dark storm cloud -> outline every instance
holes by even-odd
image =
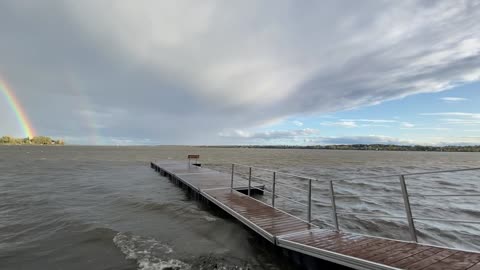
[[[480,27],[477,21],[480,16],[479,1],[395,1],[391,2],[369,1],[356,2],[348,1],[317,2],[313,1],[243,1],[226,3],[222,1],[178,1],[172,2],[150,1],[53,1],[1,1],[0,6],[0,74],[9,81],[24,105],[39,133],[72,138],[85,143],[90,135],[101,138],[107,143],[119,138],[123,141],[161,143],[222,143],[226,137],[218,135],[223,131],[250,128],[293,115],[316,112],[329,112],[376,103],[417,93],[445,90],[455,84],[478,80],[480,72]],[[12,121],[0,123],[1,128],[12,129]]]

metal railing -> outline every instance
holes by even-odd
[[[330,198],[330,208],[332,216],[333,226],[338,232],[340,229],[338,216],[355,216],[369,218],[400,219],[405,220],[408,224],[409,233],[411,242],[418,242],[417,233],[415,226],[415,221],[433,221],[448,222],[470,224],[480,224],[480,221],[474,220],[449,219],[426,217],[413,217],[410,199],[414,197],[480,197],[480,193],[458,194],[431,194],[409,193],[407,185],[407,177],[423,175],[472,171],[480,171],[480,168],[472,168],[434,171],[388,175],[339,179],[330,180],[320,179],[299,175],[245,165],[234,162],[231,166],[231,188],[234,189],[234,177],[239,167],[248,168],[248,191],[247,193],[250,197],[252,189],[261,189],[252,185],[252,179],[256,179],[272,183],[272,190],[264,188],[263,191],[271,194],[271,206],[276,208],[276,198],[282,198],[300,205],[307,207],[306,211],[308,223],[312,223],[312,182],[325,183],[329,189],[324,194]],[[390,195],[369,194],[365,195],[352,195],[336,194],[334,183],[344,181],[368,180],[394,177],[398,178],[401,194],[397,196],[402,198],[405,216],[394,216],[358,213],[342,211],[337,211],[337,199],[346,198],[360,198],[364,197],[375,198],[390,198],[394,196]],[[306,192],[306,196],[307,204],[298,201],[297,198],[292,198],[279,194],[278,185]],[[279,181],[279,175],[301,179],[308,188],[304,189]],[[252,170],[261,171],[271,173],[271,179],[252,176]]]

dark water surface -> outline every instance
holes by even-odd
[[[297,172],[321,179],[336,179],[455,168],[480,167],[480,155],[475,153],[368,152],[305,150],[231,149],[184,147],[47,147],[9,146],[0,148],[0,269],[199,269],[201,265],[206,269],[214,264],[229,269],[292,269],[291,265],[276,262],[270,251],[258,245],[255,237],[234,220],[223,217],[187,197],[186,193],[148,168],[148,161],[167,158],[182,159],[189,153],[199,153],[207,166],[221,170],[228,168],[227,162],[238,162],[290,172]],[[465,225],[437,222],[419,222],[417,227],[421,241],[469,249],[480,250],[479,225]],[[480,218],[478,197],[458,198],[421,198],[412,202],[414,215],[472,220]],[[419,177],[408,179],[411,191],[450,193],[479,191],[480,172],[461,174],[448,174],[427,179]],[[341,227],[346,230],[404,239],[408,234],[401,220],[367,219],[353,215],[340,218]],[[393,197],[384,199],[364,198],[339,200],[339,210],[405,216],[400,199]],[[396,193],[399,187],[396,178],[382,181],[336,181],[339,194]],[[314,207],[315,223],[325,227],[331,226],[331,215],[328,211],[328,198],[323,195],[324,187],[320,184],[314,188]],[[301,216],[306,209],[278,200],[279,206]],[[303,196],[301,192],[297,193],[285,189],[286,196]],[[291,181],[293,185],[304,189],[304,183]],[[266,195],[262,200],[269,201]]]

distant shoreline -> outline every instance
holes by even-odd
[[[4,137],[0,137],[0,145],[16,145],[37,146],[61,146],[66,145],[64,141],[59,139],[55,140],[49,137],[45,136],[36,136],[32,138],[17,138],[9,136],[2,136]]]
[[[80,147],[116,147],[114,148],[123,147],[127,148],[130,147],[187,147],[210,148],[240,148],[263,149],[277,149],[281,150],[290,149],[328,150],[347,151],[378,151],[401,152],[447,152],[470,153],[476,153],[480,152],[480,145],[470,146],[414,146],[392,145],[330,145],[308,146],[278,145],[93,145],[71,144],[66,145],[64,144],[8,144],[0,142],[0,146],[57,146]]]
[[[430,152],[480,152],[480,145],[470,146],[443,146],[403,145],[372,144],[354,144],[350,145],[319,145],[305,146],[283,145],[234,145],[202,146],[200,147],[213,148],[245,148],[268,149],[307,149],[330,150],[347,150],[370,151],[407,151]]]

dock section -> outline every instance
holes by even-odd
[[[438,269],[461,270],[480,270],[480,253],[470,252],[409,242],[323,229],[298,218],[247,195],[240,192],[247,188],[263,189],[262,185],[250,182],[246,179],[236,179],[236,188],[232,188],[232,175],[196,166],[183,162],[168,160],[164,161],[152,162],[151,167],[164,176],[176,183],[186,186],[210,202],[216,205],[253,230],[273,244],[283,248],[356,269],[424,269],[429,270]]]

